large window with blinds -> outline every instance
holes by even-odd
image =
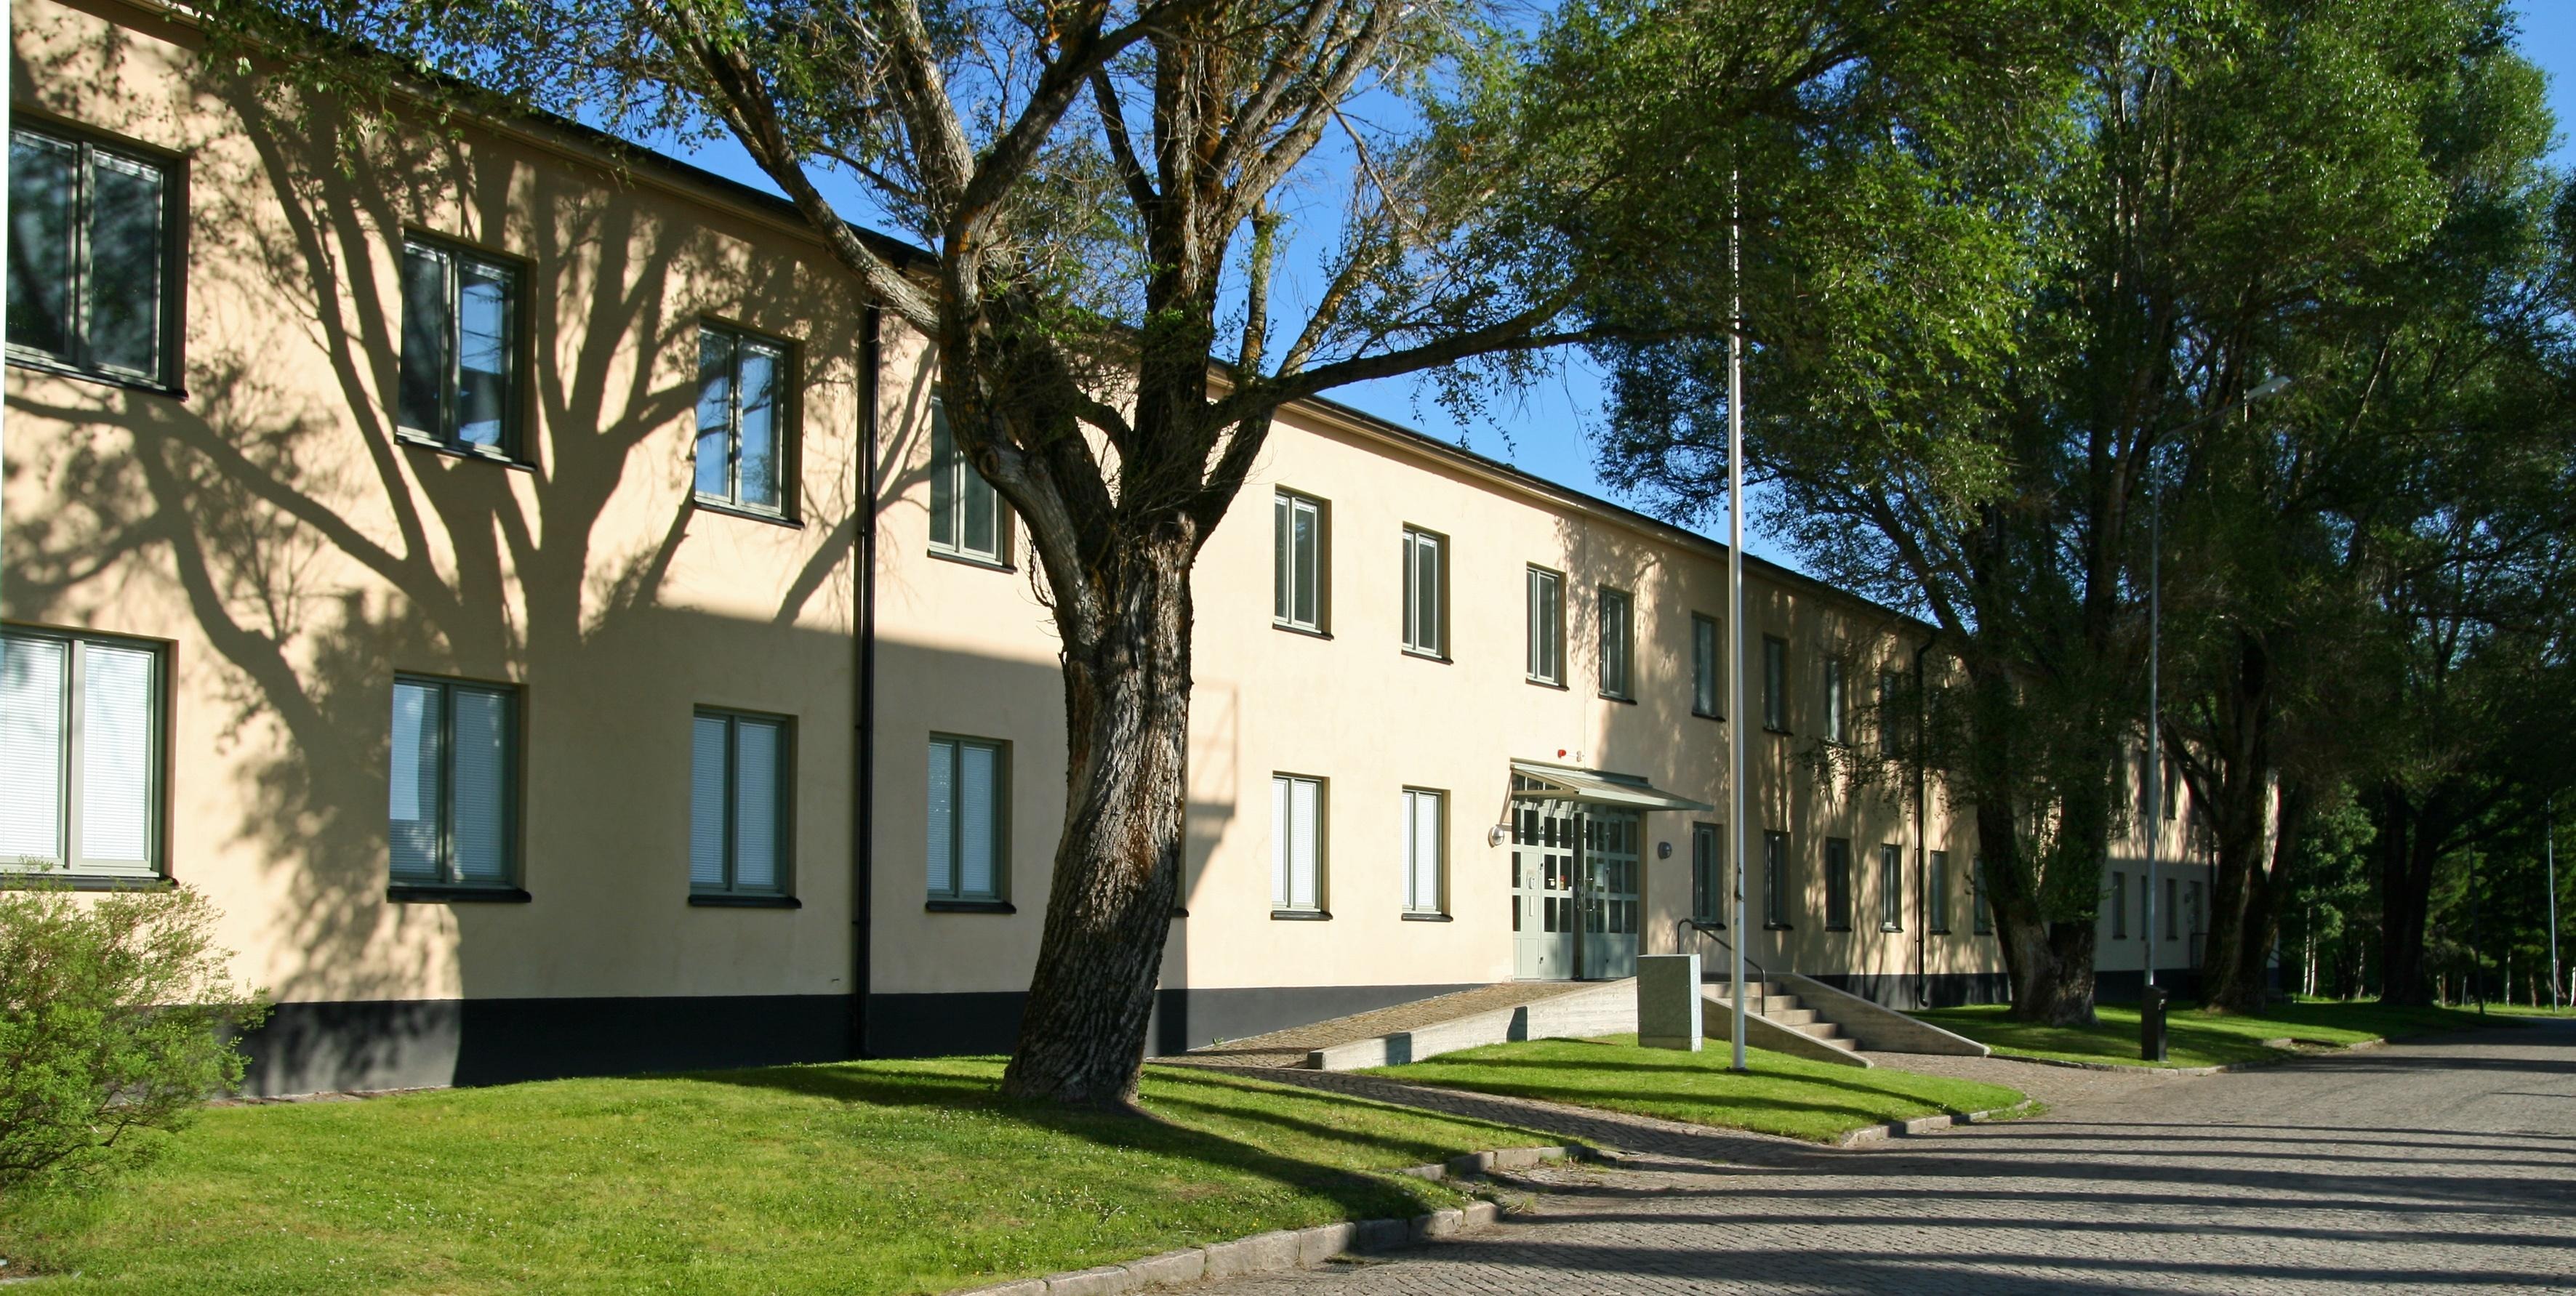
[[[402,250],[402,318],[396,415],[399,433],[440,447],[512,459],[520,458],[523,396],[520,386],[521,273],[518,266],[480,251],[420,236],[406,236]]]
[[[700,335],[699,395],[693,485],[698,501],[775,517],[785,517],[789,497],[785,485],[792,421],[788,415],[788,395],[792,390],[789,350],[785,343],[732,329],[703,324]]]
[[[70,876],[148,877],[160,872],[165,659],[159,647],[136,641],[14,628],[0,632],[0,871],[41,871]]]
[[[991,565],[1008,565],[1009,543],[1005,516],[994,487],[974,469],[956,443],[943,401],[934,399],[931,405],[930,546],[933,553]]]
[[[179,369],[174,356],[180,336],[177,237],[182,211],[176,165],[157,157],[59,129],[13,125],[8,166],[9,255],[6,341],[12,361],[165,387],[176,385]]]
[[[1402,530],[1404,602],[1404,650],[1413,654],[1438,658],[1447,658],[1447,617],[1446,540],[1440,534],[1408,526]]]
[[[416,890],[512,891],[517,885],[519,752],[518,692],[509,686],[418,676],[398,676],[394,684],[389,762],[390,879],[396,899]]]
[[[690,884],[692,900],[727,897],[776,898],[789,894],[791,877],[793,756],[792,721],[785,717],[700,707],[693,716],[691,779]]]
[[[1323,837],[1325,784],[1322,779],[1278,773],[1272,780],[1273,917],[1320,916],[1324,907],[1323,876],[1325,855]]]
[[[1405,863],[1405,912],[1407,916],[1433,916],[1445,914],[1445,847],[1444,820],[1445,794],[1439,791],[1409,788],[1403,791],[1403,856]]]
[[[1008,747],[1000,741],[935,734],[929,741],[928,782],[927,887],[931,905],[998,906],[1007,902],[1007,826]]]

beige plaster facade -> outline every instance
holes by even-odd
[[[0,611],[10,627],[148,640],[163,661],[158,871],[213,898],[241,973],[284,1005],[260,1044],[259,1086],[278,1091],[1001,1046],[1033,963],[1062,805],[1063,718],[1052,628],[1023,546],[994,566],[933,554],[929,532],[933,369],[918,338],[875,320],[852,284],[774,202],[711,176],[559,130],[470,124],[377,141],[351,166],[242,80],[207,73],[194,32],[162,10],[109,0],[22,0],[13,10],[14,121],[165,157],[184,179],[182,391],[11,364],[6,372]],[[1624,775],[1723,808],[1726,722],[1693,713],[1691,614],[1724,615],[1725,552],[1706,540],[1333,405],[1285,410],[1253,479],[1199,564],[1186,912],[1173,919],[1156,1047],[1169,1049],[1515,974],[1513,849],[1488,835],[1510,819],[1511,761],[1529,759]],[[1998,994],[1998,952],[1970,923],[1973,825],[1896,787],[1851,786],[1819,769],[1826,660],[1845,664],[1853,741],[1875,741],[1869,702],[1880,669],[1909,669],[1920,626],[1787,571],[1749,561],[1745,666],[1758,682],[1763,635],[1787,643],[1787,731],[1752,734],[1754,829],[1789,833],[1785,928],[1763,931],[1756,878],[1750,955],[1894,1000]],[[513,885],[481,896],[418,895],[388,884],[389,713],[397,674],[500,683],[517,691]],[[511,463],[412,442],[393,428],[405,234],[434,236],[505,260],[522,274],[521,451]],[[692,902],[690,717],[708,706],[789,718],[788,884],[775,904]],[[748,328],[792,348],[785,517],[705,506],[691,490],[701,327]],[[927,745],[934,733],[997,741],[1007,750],[1003,904],[939,908],[926,897]],[[1322,920],[1274,917],[1269,782],[1279,772],[1324,780]],[[1283,489],[1323,503],[1327,600],[1321,635],[1274,625],[1272,496]],[[1723,810],[1644,817],[1638,952],[1669,951],[1691,902],[1691,828]],[[1444,538],[1446,653],[1436,659],[1403,650],[1401,532],[1410,525]],[[1440,791],[1445,879],[1435,913],[1407,913],[1402,864],[1404,791]],[[1533,564],[1564,575],[1565,683],[1528,679],[1525,573]],[[1626,591],[1635,607],[1631,700],[1598,689],[1599,588]],[[1852,843],[1851,931],[1826,930],[1821,853],[1829,837]],[[1925,932],[1924,849],[1949,852],[1948,931]],[[1903,850],[1901,923],[1882,930],[1879,848]]]

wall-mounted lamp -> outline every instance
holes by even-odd
[[[1503,844],[1509,831],[1509,825],[1497,824],[1489,827],[1488,838],[1489,847],[1498,847]]]
[[[1672,852],[1672,845],[1669,841],[1657,842],[1656,855],[1657,859],[1670,859]]]

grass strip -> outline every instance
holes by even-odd
[[[2295,1055],[2297,1048],[2284,1049],[2264,1042],[2284,1038],[2310,1046],[2346,1047],[2375,1039],[2475,1027],[2481,1024],[2475,1011],[2383,1005],[2373,1002],[2306,1001],[2273,1005],[2260,1015],[2218,1014],[2177,999],[2167,1013],[2168,1067],[2195,1067],[2275,1060]],[[2136,1004],[2099,1003],[2092,1026],[2050,1026],[2010,1020],[2007,1005],[1982,1005],[1915,1012],[1913,1016],[1991,1046],[1998,1054],[2061,1061],[2152,1067],[2139,1057],[2140,1011]]]
[[[1867,1070],[1814,1062],[1760,1049],[1748,1050],[1749,1073],[1729,1071],[1729,1050],[1713,1046],[1698,1052],[1637,1048],[1632,1034],[1582,1040],[1554,1039],[1489,1045],[1368,1072],[1413,1083],[1552,1101],[1720,1128],[1748,1130],[1828,1143],[1853,1130],[1907,1118],[1995,1109],[2020,1103],[2025,1095],[2001,1086],[1881,1068]]]
[[[1273,1230],[1357,1218],[1409,1216],[1461,1200],[1451,1188],[1381,1173],[1477,1150],[1554,1141],[1526,1130],[1180,1067],[1149,1067],[1141,1098],[1156,1120],[1011,1103],[998,1096],[999,1058],[947,1059],[789,1067],[671,1077],[569,1080],[346,1101],[219,1108],[174,1140],[163,1159],[104,1194],[0,1200],[0,1273],[79,1271],[40,1285],[45,1293],[632,1292],[923,1293],[1106,1263]]]

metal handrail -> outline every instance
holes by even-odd
[[[1725,936],[1717,934],[1725,930],[1722,924],[1709,923],[1686,917],[1676,921],[1676,950],[1683,948],[1681,933],[1682,928],[1692,929],[1700,938],[1716,942],[1730,954],[1738,952]],[[1767,988],[1769,977],[1766,969],[1748,954],[1743,955],[1743,962],[1757,973],[1757,1015],[1767,1016]],[[1729,981],[1731,996],[1740,1001],[1741,989],[1730,962]]]

